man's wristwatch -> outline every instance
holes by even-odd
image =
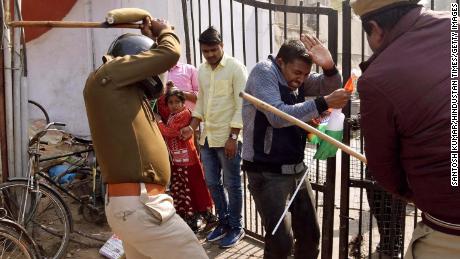
[[[229,136],[229,138],[233,140],[237,140],[238,139],[238,135],[234,133],[231,133]]]

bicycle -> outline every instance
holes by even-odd
[[[37,174],[44,179],[54,187],[75,201],[80,205],[79,212],[86,221],[93,223],[99,223],[105,220],[104,201],[104,188],[94,152],[92,141],[68,134],[70,137],[70,144],[83,146],[83,150],[56,156],[40,159],[39,163],[54,161],[63,158],[67,158],[65,161],[68,167],[63,171],[52,177],[43,170],[38,171]],[[72,178],[77,180],[68,180]]]
[[[71,212],[61,196],[56,190],[49,186],[48,182],[43,181],[41,176],[36,173],[41,171],[39,167],[40,149],[40,138],[50,131],[63,131],[58,129],[50,129],[51,126],[65,126],[65,124],[59,123],[49,123],[44,129],[36,134],[29,142],[29,164],[28,173],[26,178],[17,178],[11,179],[7,182],[0,184],[0,195],[2,206],[7,211],[7,218],[21,225],[35,241],[39,249],[41,256],[47,258],[60,258],[64,256],[69,242],[71,230],[73,232],[73,226]]]
[[[6,212],[3,208],[1,208],[0,225],[0,258],[5,258],[36,259],[40,258],[40,254],[37,246],[33,239],[28,235],[26,230],[20,225],[10,220],[6,219],[5,220]]]
[[[35,111],[37,107],[41,112],[45,118],[46,124],[48,124],[50,123],[50,119],[48,114],[44,107],[38,103],[32,100],[28,100],[28,103],[32,105],[28,107],[31,108]],[[36,108],[32,108],[32,107],[36,107]]]

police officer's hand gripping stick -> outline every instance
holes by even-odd
[[[357,152],[350,147],[340,142],[324,133],[296,118],[288,114],[283,112],[278,109],[255,97],[244,92],[240,92],[239,96],[252,104],[258,109],[267,111],[273,113],[278,116],[309,132],[316,134],[318,137],[339,148],[343,151],[352,156],[367,164],[365,156]],[[310,167],[308,168],[302,177],[296,189],[288,203],[284,211],[272,232],[272,235],[274,235],[285,216],[289,208],[296,196],[305,179],[308,174]]]

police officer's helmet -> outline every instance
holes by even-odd
[[[137,34],[127,33],[120,36],[111,44],[107,53],[108,54],[114,57],[118,57],[126,55],[135,55],[147,50],[151,49],[154,45],[154,41],[147,36]]]
[[[108,50],[107,54],[115,57],[119,57],[127,55],[135,55],[148,50],[156,47],[156,43],[151,39],[143,35],[127,33],[118,37],[117,39],[113,41]],[[163,89],[163,85],[160,79],[157,75],[152,75],[152,77],[147,78],[138,84],[143,88],[145,93],[149,99],[157,98],[162,93]]]

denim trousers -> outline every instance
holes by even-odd
[[[294,244],[294,257],[297,259],[303,258],[308,259],[316,259],[319,253],[320,231],[313,199],[313,193],[308,179],[304,181],[291,206],[287,214],[274,235],[272,233],[288,202],[302,177],[303,173],[292,175],[288,175],[266,172],[248,172],[249,189],[254,198],[257,210],[261,216],[266,233],[264,239],[265,243],[264,254],[264,259],[284,259],[291,255],[292,249]]]
[[[220,223],[228,226],[232,228],[242,228],[242,188],[240,171],[241,173],[241,153],[242,143],[238,142],[238,147],[236,156],[231,159],[226,159],[225,154],[224,147],[209,147],[207,140],[206,140],[204,145],[200,147],[200,152],[205,174],[205,179],[209,190],[213,199],[219,219]]]

